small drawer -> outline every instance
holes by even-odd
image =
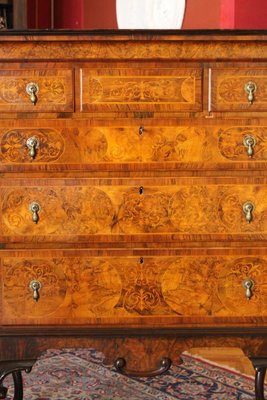
[[[211,73],[211,111],[245,111],[249,112],[260,111],[267,111],[267,69],[260,69],[255,66],[248,68],[241,68],[237,69],[229,68],[212,68]]]
[[[23,68],[16,70],[8,69],[10,70],[0,70],[0,112],[7,112],[72,112],[74,109],[73,86],[73,73],[72,69],[40,68],[31,69]]]
[[[81,79],[80,80],[81,101],[80,108],[82,112],[95,111],[115,112],[118,111],[146,111],[150,112],[171,111],[202,111],[202,68],[166,68],[160,65],[157,69],[153,66],[149,65],[147,67],[139,65],[140,66],[131,68],[125,66],[118,69],[117,64],[108,68],[101,66],[98,68],[84,68],[80,70]]]

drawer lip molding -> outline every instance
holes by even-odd
[[[227,336],[266,337],[267,330],[267,326],[263,325],[251,326],[247,326],[243,324],[239,325],[237,324],[229,327],[221,326],[207,326],[203,325],[197,327],[190,324],[188,326],[184,325],[180,327],[167,327],[164,323],[164,327],[157,326],[153,327],[130,327],[109,325],[101,327],[90,327],[83,325],[64,325],[64,327],[56,325],[40,326],[18,326],[2,325],[0,332],[0,337],[8,336],[15,337],[22,337],[26,336],[41,337],[49,336],[56,337],[66,337],[74,335],[77,336],[97,336],[101,337],[110,336],[122,337],[127,336],[141,337],[146,336],[151,337],[155,336],[174,337],[172,336],[185,337],[194,337],[201,336],[203,337],[212,336],[216,337]]]

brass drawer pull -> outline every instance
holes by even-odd
[[[252,214],[255,208],[252,202],[248,201],[249,202],[244,203],[243,207],[243,211],[245,215],[246,220],[249,224],[251,222],[253,218],[253,214]]]
[[[31,102],[35,105],[37,102],[37,94],[39,90],[39,88],[38,84],[34,83],[35,82],[31,82],[26,85],[26,92],[30,97]]]
[[[252,136],[248,135],[244,137],[243,143],[244,145],[247,149],[247,153],[249,157],[253,157],[252,156],[254,152],[254,147],[256,144],[256,139]]]
[[[37,149],[39,146],[39,142],[37,138],[35,137],[30,137],[29,139],[28,137],[26,144],[29,150],[29,154],[32,159],[34,159],[36,157]]]
[[[247,280],[244,280],[242,284],[245,290],[245,296],[247,299],[247,301],[248,299],[249,301],[252,296],[252,289],[254,286],[254,281],[250,279],[245,279]]]
[[[254,100],[254,93],[256,92],[257,88],[256,84],[254,82],[250,81],[246,83],[244,88],[248,96],[247,97],[249,103],[251,104]]]
[[[33,292],[33,299],[37,302],[40,297],[39,290],[40,290],[42,286],[40,282],[36,280],[34,280],[30,282],[29,287]]]
[[[39,220],[39,216],[38,214],[41,209],[40,205],[36,202],[32,202],[29,206],[29,209],[32,213],[32,221],[37,224],[38,220]]]

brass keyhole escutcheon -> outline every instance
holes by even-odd
[[[35,105],[37,102],[37,93],[39,92],[39,88],[38,84],[34,83],[35,82],[31,82],[26,85],[26,92],[29,96],[30,97],[30,101]]]

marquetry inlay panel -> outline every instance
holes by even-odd
[[[249,69],[238,69],[224,68],[220,69],[214,68],[212,71],[212,109],[215,111],[226,111],[243,110],[252,111],[267,110],[267,93],[266,89],[267,81],[267,69],[259,69],[257,65],[255,65]],[[250,103],[245,87],[250,82],[256,85],[256,89],[253,93],[253,99]]]
[[[263,126],[258,127],[254,126],[245,126],[243,127],[230,127],[222,128],[218,130],[218,146],[222,156],[229,160],[238,161],[244,160],[267,161],[267,139],[266,137],[267,127]],[[249,137],[253,139],[252,153],[250,157],[248,155],[248,149],[244,144],[244,140]]]
[[[6,70],[0,70],[0,111],[26,111],[30,112],[43,111],[73,111],[73,94],[72,71],[68,69],[57,70],[53,69],[44,69],[40,68],[35,70],[34,69]],[[33,83],[38,86],[38,90],[36,94],[37,99],[34,105],[26,89],[28,83]]]
[[[259,313],[266,314],[264,305],[267,299],[267,263],[265,258],[255,257],[223,257],[213,256],[187,257],[93,257],[69,258],[65,257],[48,259],[33,258],[19,259],[5,259],[3,264],[4,274],[3,299],[6,305],[3,319],[11,322],[17,319],[31,320],[35,317],[58,318],[67,319],[74,322],[86,317],[92,321],[96,318],[118,317],[125,320],[137,316],[194,316],[221,317],[238,315],[244,317]],[[34,300],[29,284],[35,278],[41,283],[38,301]],[[253,281],[250,300],[247,298],[243,283],[247,278]]]
[[[183,163],[185,169],[193,169],[197,167],[202,169],[211,168],[216,169],[218,163],[226,163],[234,169],[236,168],[233,161],[267,161],[267,147],[265,135],[267,127],[247,126],[229,126],[221,128],[214,126],[201,126],[197,127],[185,126],[156,126],[137,124],[130,126],[100,126],[88,128],[80,127],[67,127],[63,124],[55,129],[26,127],[0,130],[0,147],[1,169],[5,171],[5,165],[9,163],[26,165],[28,163],[35,165],[54,163],[61,164],[68,164],[68,169],[71,169],[71,164],[75,165],[76,170],[82,164],[92,168],[96,164],[113,164],[114,169],[119,163],[127,164],[127,169],[142,168],[142,164],[149,163],[164,163],[166,170],[171,162]],[[27,140],[32,137],[36,138],[38,142],[35,156],[31,158],[29,148],[27,148]],[[251,156],[248,153],[248,149],[244,144],[245,137],[252,137],[255,142]]]
[[[94,37],[90,38],[86,35],[86,41],[79,40],[79,41],[74,40],[70,37],[59,42],[41,38],[37,41],[33,42],[22,42],[2,43],[0,49],[0,58],[9,60],[16,58],[35,60],[42,59],[62,59],[69,60],[74,59],[97,60],[105,58],[116,60],[118,59],[131,60],[135,59],[140,60],[172,60],[176,58],[192,61],[206,58],[217,62],[218,58],[237,61],[257,58],[266,61],[267,42],[255,41],[249,39],[245,39],[238,43],[230,37],[225,41],[223,37],[219,40],[213,41],[210,35],[203,36],[202,40],[193,41],[186,35],[181,37],[172,36],[170,41],[165,37],[153,37],[156,41],[151,40],[145,41],[137,37],[126,41],[111,41],[109,36],[104,40],[96,40]]]
[[[23,315],[32,318],[45,316],[56,311],[64,301],[67,290],[67,280],[64,271],[64,265],[60,260],[38,259],[24,259],[20,260],[14,259],[5,259],[3,265],[4,299],[8,306],[4,308],[4,314],[12,320],[17,318]],[[33,299],[33,292],[30,287],[30,283],[36,279],[41,285],[38,302]]]
[[[95,234],[101,232],[110,232],[114,214],[114,206],[108,194],[104,191],[98,188],[92,187],[52,187],[44,188],[40,187],[38,188],[16,189],[8,191],[5,197],[2,208],[4,227],[4,231],[21,235],[35,234],[37,236],[41,234],[49,235],[70,234],[74,235],[85,234]],[[38,223],[34,223],[32,217],[32,213],[29,208],[34,201],[41,207],[38,213]]]
[[[31,235],[75,235],[116,234],[175,233],[191,233],[198,234],[202,233],[217,234],[229,233],[233,234],[242,233],[267,233],[267,210],[266,205],[267,185],[194,185],[138,186],[120,186],[111,184],[110,186],[70,186],[63,187],[57,186],[17,188],[10,188],[2,189],[2,234],[7,235],[17,234],[26,236]],[[38,222],[34,223],[32,214],[28,206],[36,201],[40,207],[38,214]],[[253,207],[249,222],[243,208],[248,201]]]
[[[82,69],[81,74],[82,78],[81,83],[82,100],[81,109],[83,111],[98,110],[102,109],[106,111],[123,110],[151,110],[157,103],[157,108],[163,110],[201,110],[201,84],[202,74],[200,68],[176,69],[171,69],[159,67],[156,71],[150,68],[147,70],[142,70],[134,68],[131,69],[124,66],[119,70],[115,68],[111,69],[100,68],[96,70],[92,69]]]
[[[0,139],[1,161],[4,162],[19,163],[36,162],[47,163],[55,161],[59,159],[64,151],[65,146],[65,142],[61,134],[56,129],[26,129],[28,128],[20,129],[19,128],[6,131],[2,134]],[[37,140],[36,155],[33,160],[30,154],[30,150],[27,146],[27,140],[34,137]]]

